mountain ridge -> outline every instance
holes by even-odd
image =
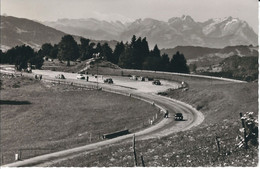
[[[0,48],[3,52],[13,47],[21,45],[26,45],[30,46],[36,50],[40,49],[41,45],[45,43],[58,44],[63,36],[67,34],[69,34],[62,31],[56,29],[42,24],[42,23],[24,18],[19,18],[11,16],[1,16],[1,44]],[[93,42],[96,44],[100,42],[102,44],[106,42],[110,45],[111,48],[114,48],[117,42],[115,41],[99,41],[91,39],[91,42]],[[80,38],[82,37],[75,35],[71,34],[78,43],[80,43]]]
[[[91,18],[83,19],[64,19],[69,22],[74,24],[66,25],[62,19],[55,22],[44,22],[43,24],[56,28],[65,32],[71,33],[85,37],[99,40],[103,39],[104,40],[129,41],[133,35],[142,37],[146,37],[151,48],[156,44],[161,48],[172,48],[179,45],[186,46],[199,46],[215,48],[222,48],[226,46],[245,45],[258,45],[257,35],[246,21],[241,20],[238,18],[229,17],[221,18],[213,18],[203,22],[196,22],[190,15],[184,15],[180,17],[173,17],[166,21],[162,21],[150,18],[138,19],[132,22],[123,23],[119,21],[109,21],[99,20]]]

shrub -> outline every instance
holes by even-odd
[[[245,146],[249,145],[247,144],[249,143],[254,146],[258,146],[258,120],[253,117],[254,112],[246,112],[241,118],[242,122],[244,123],[244,127],[240,129],[240,132],[243,133],[243,137],[242,135],[237,136],[240,138],[240,142],[238,144],[239,147]]]

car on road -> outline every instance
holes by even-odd
[[[155,80],[151,83],[154,85],[161,85],[161,84],[160,80]]]
[[[176,113],[174,117],[176,121],[179,120],[183,120],[183,116],[182,113]]]
[[[76,77],[78,79],[83,79],[84,81],[85,77],[85,76],[81,74]]]
[[[65,79],[65,76],[62,74],[58,74],[58,75],[54,77],[57,79]]]
[[[104,83],[113,84],[113,82],[112,78],[108,78],[104,80]]]

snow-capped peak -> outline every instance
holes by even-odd
[[[193,22],[194,22],[194,21],[191,16],[187,15],[182,15],[181,19],[184,21]]]
[[[229,17],[221,18],[215,18],[208,21],[204,22],[205,24],[203,28],[203,32],[205,35],[218,36],[222,36],[220,37],[228,35],[236,34],[236,32],[243,28],[240,26],[245,25],[246,27],[245,23],[247,22],[241,20],[237,18],[234,18],[230,16]]]
[[[190,22],[190,23],[195,21],[193,19],[191,16],[187,15],[183,15],[180,17],[173,17],[168,20],[168,23],[179,22],[185,23]]]

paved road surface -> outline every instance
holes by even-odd
[[[164,119],[158,123],[148,128],[138,132],[134,133],[137,140],[141,140],[166,136],[174,133],[179,131],[183,131],[191,128],[200,124],[204,119],[203,114],[191,107],[191,106],[176,100],[154,94],[158,91],[152,89],[148,92],[142,92],[142,89],[136,88],[133,89],[126,86],[116,85],[103,84],[99,84],[99,86],[105,89],[122,93],[129,93],[133,96],[130,97],[135,97],[144,99],[149,102],[154,103],[162,108],[169,110],[169,119]],[[113,144],[118,143],[125,141],[132,141],[133,134],[127,135],[108,140],[103,141],[79,147],[57,152],[49,154],[43,155],[28,159],[8,164],[2,167],[10,167],[33,166],[48,166],[57,162],[71,158],[74,156],[77,156],[81,153],[91,152],[99,150],[103,147]],[[76,82],[83,84],[89,84],[93,85],[93,83],[75,79],[76,74],[66,74],[65,76],[67,77],[66,81]],[[184,121],[174,121],[173,115],[174,116],[175,112],[179,112],[183,113],[184,117]],[[43,74],[43,79],[52,79],[54,75],[46,75],[39,70],[35,73],[39,74]],[[119,82],[121,78],[117,77],[117,81]],[[177,85],[173,83],[172,86]],[[124,82],[124,78],[122,81]],[[126,85],[127,83],[123,84]]]

